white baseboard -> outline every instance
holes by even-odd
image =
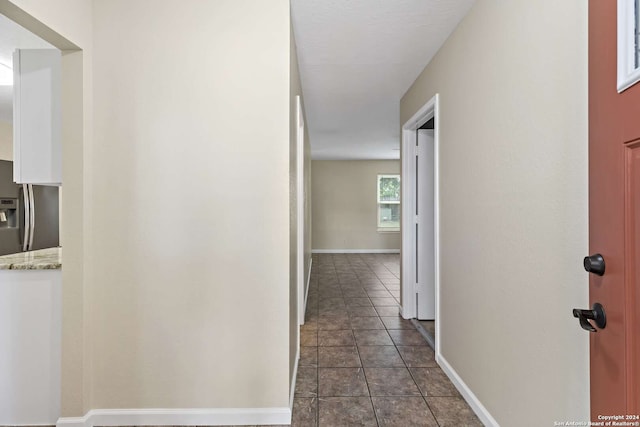
[[[84,427],[88,427],[87,420],[88,422],[88,416],[83,416],[85,417],[71,417],[59,418],[56,424],[56,426],[63,426]]]
[[[45,427],[49,427],[53,425],[54,424],[48,423],[30,423],[26,424],[2,424],[2,426],[8,425],[12,427],[38,427],[40,426]]]
[[[466,384],[443,356],[438,352],[436,355],[436,361],[460,393],[483,424],[488,427],[500,427],[498,423]]]
[[[291,408],[283,407],[273,407],[271,408],[240,408],[218,409],[101,409],[89,411],[84,417],[60,418],[57,423],[57,427],[83,427],[106,426],[136,426],[152,425],[156,426],[169,425],[173,426],[202,425],[248,425],[291,424]]]
[[[351,254],[349,253],[358,254],[362,253],[364,254],[368,253],[377,254],[399,254],[401,249],[313,249],[311,253],[318,254],[329,254],[333,253],[344,254]]]

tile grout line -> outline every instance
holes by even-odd
[[[328,276],[326,282],[321,285],[319,278],[316,283],[317,299],[315,313],[317,319],[320,315],[320,304],[321,299],[335,298],[340,301],[346,312],[346,318],[349,322],[349,329],[353,338],[357,355],[367,388],[376,423],[380,424],[373,400],[373,396],[368,381],[358,342],[355,336],[355,332],[361,329],[354,329],[353,318],[363,318],[363,323],[367,325],[366,319],[379,322],[384,329],[362,329],[369,331],[383,330],[391,338],[392,346],[399,356],[404,368],[408,371],[415,386],[437,425],[441,426],[417,383],[416,379],[407,362],[399,350],[399,345],[391,336],[390,331],[394,330],[382,321],[381,313],[377,308],[386,306],[376,306],[371,299],[370,292],[376,292],[382,290],[376,287],[381,287],[396,300],[395,308],[400,304],[388,286],[396,286],[392,283],[388,285],[380,278],[372,267],[376,262],[371,259],[379,260],[378,265],[382,266],[394,277],[386,280],[400,279],[378,256],[365,258],[360,255],[345,258],[346,262],[338,264],[340,268],[336,269],[335,256],[331,255],[331,265],[318,262],[313,264],[326,268],[319,270],[324,272],[323,276]],[[351,306],[346,304],[346,298],[363,298],[358,296],[352,297],[346,297],[344,292],[346,287],[353,289],[361,289],[377,316],[354,316],[352,309],[361,305]],[[315,328],[316,338],[317,397],[320,401],[319,391],[320,347],[319,343],[320,324],[319,321]],[[320,291],[326,287],[339,289],[340,296],[332,296],[320,297]],[[318,402],[316,409],[316,426],[320,424],[320,410]],[[392,395],[388,397],[419,397],[415,395]],[[331,367],[327,366],[322,368],[332,369],[349,368],[344,366]],[[370,281],[370,274],[374,275],[378,283],[376,284]],[[351,276],[355,279],[340,279],[341,276]],[[324,307],[330,311],[332,304],[328,304]],[[321,346],[330,348],[351,346],[341,346]],[[407,330],[420,331],[415,327]],[[393,366],[382,366],[389,368],[397,368]],[[351,396],[332,396],[336,397],[353,397]],[[405,330],[401,325],[399,330]],[[329,318],[334,316],[328,314]],[[326,294],[331,295],[331,291]]]
[[[413,373],[409,367],[407,362],[400,351],[396,342],[395,342],[392,337],[392,341],[396,350],[400,356],[416,387],[420,393],[420,396],[425,403],[427,407],[438,427],[440,427],[440,424],[433,411],[426,399],[426,397],[418,385]],[[390,291],[383,282],[383,284],[389,293]],[[385,327],[388,333],[389,330],[385,323]]]
[[[397,347],[398,347],[394,340],[394,344],[397,350],[406,366],[408,371],[416,386],[420,392],[422,399],[425,403],[427,407],[438,427],[440,427],[440,424],[426,398],[426,397],[418,385],[414,375],[404,358]],[[427,342],[430,344],[424,335],[421,333]],[[415,323],[414,326],[415,328]]]
[[[355,332],[352,332],[354,336],[354,341],[356,341],[356,351],[358,352],[358,356],[362,367],[361,367],[369,395],[369,399],[373,413],[377,426],[380,426],[380,422],[378,416],[373,400],[373,396],[372,396],[366,373],[362,359],[360,353],[357,341],[355,338]],[[365,288],[365,292],[370,303],[373,305],[373,303],[370,298],[368,293]],[[358,278],[358,282],[362,285],[362,284]],[[379,319],[379,315],[377,318]]]

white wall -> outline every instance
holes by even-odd
[[[93,408],[254,408],[287,407],[289,402],[289,118],[290,26],[288,1],[234,0],[172,0],[146,1],[112,0],[94,2],[94,118],[93,209],[94,245],[92,332],[94,352],[92,402]]]
[[[588,336],[571,315],[571,308],[588,306],[588,278],[580,263],[587,252],[588,211],[587,196],[587,2],[580,0],[505,1],[480,0],[401,100],[401,124],[405,122],[436,93],[440,93],[441,353],[501,426],[547,426],[558,420],[589,420]]]
[[[401,246],[400,232],[379,232],[377,225],[377,174],[400,174],[400,160],[312,160],[312,213],[313,250],[399,250]]]

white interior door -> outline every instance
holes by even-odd
[[[417,318],[421,320],[435,320],[435,247],[434,224],[434,130],[417,129],[416,184],[416,268]]]

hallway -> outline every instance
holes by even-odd
[[[410,321],[402,319],[398,314],[399,290],[399,255],[379,254],[314,254],[305,324],[301,328],[301,353],[297,375],[292,426],[345,426],[352,425],[377,426],[483,426],[436,363],[433,351]]]

